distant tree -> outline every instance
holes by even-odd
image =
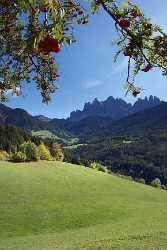
[[[98,162],[94,161],[90,163],[90,168],[95,169],[93,170],[97,170],[101,169],[101,166]]]
[[[39,158],[42,160],[49,160],[47,161],[51,160],[52,157],[51,156],[50,152],[47,147],[43,144],[41,144],[38,146]]]
[[[23,152],[19,151],[14,153],[11,155],[11,161],[16,162],[25,162],[27,159],[26,154]]]
[[[54,144],[51,144],[50,148],[50,152],[53,158],[55,158],[55,160],[59,161],[63,161],[64,159],[64,154],[60,144],[56,143],[52,143]]]
[[[9,158],[9,154],[5,151],[4,150],[0,150],[0,160],[5,160]]]
[[[90,0],[90,8],[85,9],[77,0],[43,0],[39,1],[35,0],[28,0],[24,1],[0,0],[0,7],[1,20],[0,25],[0,42],[1,46],[0,51],[0,100],[5,101],[7,97],[6,94],[10,90],[13,94],[18,95],[22,94],[22,83],[26,81],[28,82],[35,81],[37,88],[40,91],[43,101],[47,103],[51,98],[50,96],[57,88],[55,84],[58,78],[58,72],[55,57],[56,54],[62,50],[64,44],[70,44],[76,41],[73,34],[75,24],[81,24],[85,25],[89,22],[88,17],[91,14],[97,14],[102,8],[114,22],[118,38],[115,43],[118,48],[115,59],[121,53],[128,58],[128,73],[126,83],[126,92],[131,91],[135,98],[141,91],[141,87],[137,87],[134,82],[134,78],[139,71],[148,72],[154,68],[160,68],[163,74],[167,76],[167,52],[166,54],[167,35],[159,26],[151,23],[150,19],[146,18],[138,6],[129,1],[120,3],[118,0]],[[132,63],[134,70],[130,76]]]
[[[158,188],[161,188],[161,182],[159,178],[154,179],[151,183],[151,186]]]
[[[24,143],[20,146],[20,150],[23,154],[24,152],[26,156],[26,160],[29,161],[38,161],[39,159],[38,147],[33,143],[29,141],[30,142],[26,142]]]

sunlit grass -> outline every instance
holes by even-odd
[[[15,164],[4,162],[0,162],[0,249],[29,250],[33,250],[40,249],[44,250],[61,249],[150,249],[167,249],[167,191],[160,190],[141,184],[126,180],[100,172],[80,166],[57,162],[46,162]]]

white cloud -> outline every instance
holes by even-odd
[[[104,83],[102,81],[95,79],[89,79],[85,81],[82,83],[82,86],[87,89],[96,87],[97,86],[101,85]]]
[[[127,71],[128,65],[128,58],[127,57],[125,58],[119,63],[115,63],[115,66],[113,63],[114,70],[113,68],[112,74],[117,74],[125,71],[126,69]]]

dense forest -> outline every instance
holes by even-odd
[[[125,175],[131,176],[135,179],[143,178],[149,184],[153,179],[157,178],[161,179],[162,184],[167,185],[167,164],[166,166],[167,158],[167,134],[162,134],[154,135],[146,137],[120,136],[107,138],[102,140],[95,140],[91,143],[86,145],[84,144],[81,146],[71,149],[70,150],[66,149],[66,160],[74,163],[83,164],[87,166],[93,161],[96,161],[100,163],[105,166],[113,172],[118,173]]]
[[[41,141],[37,138],[32,136],[26,132],[22,129],[14,126],[6,125],[0,125],[0,150],[4,150],[8,152],[8,153],[17,151],[17,150],[21,144],[27,141],[31,141],[38,145],[40,142]]]

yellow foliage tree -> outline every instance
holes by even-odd
[[[50,152],[47,147],[43,144],[40,144],[38,147],[39,156],[41,160],[47,160],[48,161],[52,159]]]
[[[53,143],[50,148],[50,151],[53,158],[55,158],[55,160],[59,161],[63,161],[64,159],[64,154],[60,144],[54,143]]]

